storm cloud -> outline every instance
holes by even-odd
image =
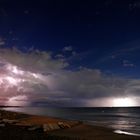
[[[30,50],[27,52],[23,52],[15,48],[9,49],[5,48],[1,48],[0,51],[0,96],[1,94],[0,102],[1,104],[10,105],[45,105],[68,106],[112,106],[112,100],[115,98],[131,97],[131,98],[135,99],[136,105],[140,105],[138,101],[140,97],[140,89],[139,87],[140,83],[140,79],[126,78],[117,76],[107,75],[99,69],[91,69],[84,67],[79,69],[75,71],[68,69],[69,64],[65,58],[53,57],[52,53],[43,51],[43,52],[36,50]]]

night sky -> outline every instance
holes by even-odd
[[[140,9],[140,0],[27,0],[1,0],[0,3],[0,104],[9,105],[63,106],[139,106],[140,92]]]

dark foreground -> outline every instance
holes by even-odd
[[[123,135],[115,134],[112,129],[105,128],[96,126],[92,126],[83,124],[80,122],[63,120],[49,117],[34,116],[18,113],[3,111],[1,109],[0,114],[0,120],[1,118],[0,125],[0,139],[3,140],[139,140],[140,138],[140,137]]]

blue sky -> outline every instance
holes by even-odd
[[[133,97],[136,102],[135,106],[139,97],[139,90],[140,52],[140,2],[137,0],[129,0],[125,1],[119,0],[89,0],[85,1],[78,0],[74,1],[56,0],[39,0],[22,1],[14,0],[12,1],[4,0],[0,2],[0,43],[1,71],[6,70],[8,77],[5,79],[10,83],[13,78],[17,78],[21,87],[28,90],[21,90],[19,96],[19,89],[14,87],[18,85],[9,86],[8,88],[15,88],[16,95],[11,96],[7,99],[4,96],[2,103],[5,103],[10,98],[16,102],[16,96],[20,98],[24,101],[33,98],[30,104],[39,104],[37,103],[65,106],[70,106],[75,104],[75,106],[98,106],[97,99],[100,101],[107,100],[105,106],[111,106],[110,99],[117,98],[123,93],[123,98]],[[9,96],[10,94],[5,91],[3,85],[5,82],[4,74],[2,76],[0,88]],[[34,91],[37,87],[37,96],[32,94]],[[46,79],[42,79],[41,75],[45,75]],[[32,81],[35,77],[37,85]],[[74,81],[78,81],[74,85],[70,83]],[[46,81],[47,77],[48,76],[51,82]],[[90,96],[93,101],[88,101]],[[110,87],[112,80],[114,81],[110,89]],[[91,79],[89,75],[94,75]],[[80,77],[83,73],[83,79]],[[74,94],[70,95],[71,91]],[[123,88],[121,85],[123,82]],[[74,87],[75,91],[72,90]],[[28,77],[24,75],[25,73]]]
[[[91,2],[93,1],[66,1],[62,0],[58,2],[59,1],[43,1],[45,0],[37,1],[32,1],[28,2],[22,1],[19,2],[15,0],[11,2],[9,1],[1,1],[0,13],[1,23],[0,21],[1,37],[3,39],[5,39],[5,46],[10,47],[16,46],[23,50],[27,49],[34,47],[35,49],[49,51],[53,52],[54,54],[63,52],[61,52],[64,47],[71,46],[77,54],[75,57],[70,59],[70,63],[72,63],[74,70],[78,65],[85,66],[91,68],[99,68],[107,71],[111,71],[115,73],[119,73],[123,72],[123,61],[129,61],[129,63],[137,63],[133,65],[139,65],[139,61],[136,61],[139,59],[138,48],[135,52],[130,50],[128,53],[129,48],[138,47],[140,44],[139,31],[140,33],[139,23],[140,5],[139,1],[130,0],[128,1],[122,1],[102,0]],[[126,51],[122,51],[120,55],[113,59],[109,58],[114,54],[124,49]],[[134,70],[130,67],[130,71],[132,71],[131,75],[136,72],[135,67]],[[72,57],[67,52],[67,57]],[[82,59],[78,58],[82,56]],[[130,51],[132,54],[130,56]],[[117,68],[116,70],[115,65]]]

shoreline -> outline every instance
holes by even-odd
[[[94,126],[97,127],[95,126],[100,127],[112,130],[112,132],[114,132],[116,134],[123,135],[121,134],[128,136],[135,136],[140,137],[140,133],[130,132],[123,130],[119,129],[115,129],[114,127],[114,129],[110,127],[105,126],[96,124],[90,126]],[[89,120],[87,124],[87,122],[84,122],[84,124],[90,125],[89,122],[90,122]]]
[[[140,137],[138,136],[127,135],[123,133],[117,134],[119,133],[115,133],[113,129],[105,127],[100,126],[96,126],[83,123],[80,121],[73,121],[52,117],[43,116],[31,115],[23,113],[15,112],[10,111],[0,110],[0,116],[1,120],[0,125],[0,137],[6,140],[8,140],[8,136],[7,134],[10,133],[9,136],[11,135],[11,137],[15,137],[14,139],[20,139],[20,137],[27,137],[27,136],[32,139],[33,137],[37,136],[41,140],[46,139],[47,137],[48,140],[55,139],[67,139],[72,140],[70,139],[85,140],[93,140],[91,139],[100,140],[105,140],[103,139],[112,140],[136,140],[140,139]],[[16,132],[18,128],[18,138]]]

